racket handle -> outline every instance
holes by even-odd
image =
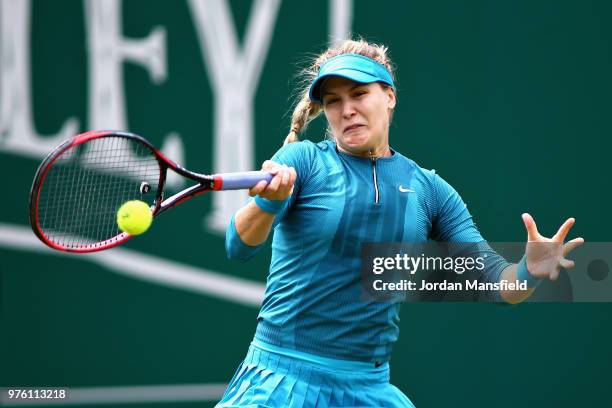
[[[224,173],[213,176],[216,178],[220,178],[222,182],[220,190],[230,190],[249,189],[257,184],[260,180],[265,180],[269,183],[272,179],[273,175],[265,171],[252,171],[248,172]]]

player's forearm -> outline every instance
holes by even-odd
[[[268,237],[276,215],[274,215],[264,211],[252,200],[251,202],[239,210],[235,216],[235,224],[236,230],[241,240],[246,244],[250,246],[256,246],[261,244],[266,241]]]
[[[530,288],[526,290],[510,290],[500,291],[500,295],[505,302],[513,304],[522,302],[530,296],[534,292],[535,288]],[[505,280],[509,282],[514,282],[518,279],[517,272],[518,268],[518,264],[512,264],[504,269],[501,275],[501,280]]]

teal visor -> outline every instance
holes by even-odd
[[[311,101],[322,104],[321,87],[322,83],[327,77],[334,76],[338,76],[360,83],[365,83],[382,82],[394,88],[393,80],[388,70],[381,64],[367,57],[361,55],[348,53],[339,55],[328,60],[320,68],[317,77],[312,83],[309,90],[309,96]]]

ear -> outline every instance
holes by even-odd
[[[392,110],[395,108],[396,104],[396,97],[395,92],[391,87],[387,87],[385,88],[388,98],[388,109]]]

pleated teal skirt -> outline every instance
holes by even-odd
[[[251,344],[246,357],[236,372],[217,407],[272,407],[277,408],[322,407],[414,407],[411,401],[397,388],[389,383],[389,367],[388,362],[377,369],[373,367],[366,370],[332,369],[324,365],[304,359],[272,352]]]

